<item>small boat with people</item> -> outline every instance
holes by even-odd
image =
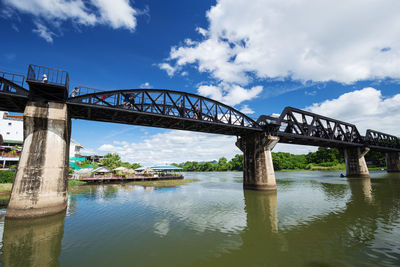
[[[112,170],[104,167],[100,167],[95,169],[82,169],[74,173],[73,178],[71,179],[87,182],[116,182],[120,181],[124,182],[139,181],[169,180],[176,179],[184,179],[182,172],[182,168],[171,165],[163,165],[161,166],[142,167],[134,169],[128,169],[124,167],[119,167]]]

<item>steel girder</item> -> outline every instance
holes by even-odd
[[[233,135],[240,135],[247,132],[262,131],[261,127],[253,120],[244,114],[229,106],[208,98],[188,93],[177,91],[158,89],[139,89],[108,91],[96,91],[92,92],[87,88],[80,88],[75,92],[74,97],[70,97],[67,102],[71,109],[71,116],[74,118],[84,118],[85,112],[90,112],[90,119],[86,113],[87,119],[98,120],[104,120],[104,118],[100,118],[98,114],[104,114],[103,110],[117,110],[121,116],[114,116],[110,118],[106,115],[108,121],[141,125],[166,128],[170,128],[195,131],[226,134]]]
[[[24,109],[28,100],[28,95],[29,91],[17,84],[12,81],[14,80],[9,80],[3,77],[0,72],[0,110],[6,111],[17,112],[24,112]],[[23,78],[21,84],[22,86]]]
[[[230,135],[243,136],[253,132],[263,132],[280,137],[280,142],[307,145],[333,147],[356,147],[367,146],[375,150],[383,152],[400,152],[400,142],[396,136],[372,130],[367,130],[366,135],[362,137],[355,125],[291,107],[286,107],[279,117],[261,115],[256,122],[247,116],[233,108],[208,98],[184,92],[159,89],[139,89],[108,91],[103,91],[79,87],[67,101],[71,118],[91,120],[184,130]],[[20,86],[12,80],[6,79],[0,72],[0,110],[16,112],[23,112],[28,100],[29,91],[23,88],[23,78]]]

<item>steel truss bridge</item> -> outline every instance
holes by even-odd
[[[369,129],[363,137],[355,125],[302,110],[290,107],[286,107],[279,117],[274,117],[262,115],[256,121],[237,110],[220,102],[201,96],[185,92],[162,89],[134,89],[107,91],[102,91],[84,87],[79,87],[70,91],[68,99],[59,100],[68,104],[70,118],[165,128],[229,135],[242,136],[263,132],[280,137],[280,142],[305,145],[332,147],[368,147],[379,152],[400,152],[400,143],[398,137]],[[0,110],[23,113],[27,102],[32,99],[30,91],[24,88],[24,76],[0,72]],[[68,74],[61,76],[63,82],[59,82],[59,74],[52,76],[50,71],[48,83],[56,87],[61,85],[67,88],[69,83]],[[32,65],[38,69],[33,76],[28,73],[28,82],[41,82],[39,76],[41,68],[50,69]]]

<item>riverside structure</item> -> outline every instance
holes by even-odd
[[[355,125],[290,107],[285,108],[279,117],[261,116],[255,121],[237,110],[224,104],[205,97],[179,91],[156,89],[138,89],[103,91],[80,87],[69,98],[69,77],[66,71],[33,65],[29,65],[27,80],[29,90],[14,82],[15,75],[7,79],[0,75],[0,110],[7,110],[13,112],[24,112],[24,145],[6,216],[12,218],[38,217],[59,212],[67,207],[67,189],[68,161],[71,126],[71,118],[175,129],[194,131],[237,136],[238,140],[236,144],[243,152],[244,156],[243,184],[245,189],[268,190],[277,190],[271,152],[277,142],[316,146],[337,147],[344,150],[347,176],[369,178],[369,174],[364,157],[370,149],[385,152],[387,156],[388,171],[400,172],[400,145],[398,137],[373,130],[367,130],[366,135],[361,136]]]

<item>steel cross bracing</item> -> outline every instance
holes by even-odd
[[[400,143],[399,139],[395,136],[376,131],[369,129],[366,132],[365,141],[368,146],[369,147],[375,149],[382,149],[382,147],[393,149],[400,148]]]
[[[21,75],[12,74],[0,72],[0,95],[1,93],[0,102],[1,111],[2,110],[13,112],[23,112],[26,104],[28,100],[29,91],[23,88],[24,77]]]
[[[366,136],[361,136],[356,126],[352,124],[291,107],[286,107],[279,117],[264,116],[260,116],[257,122],[263,129],[269,133],[280,137],[280,142],[307,145],[334,147],[350,147],[348,146],[359,147],[366,146],[382,152],[400,151],[400,144],[397,137],[371,130],[367,130]]]
[[[71,93],[71,96],[67,102],[70,107],[71,117],[75,118],[115,122],[167,128],[187,130],[221,134],[236,135],[241,135],[255,131],[262,132],[262,130],[254,120],[233,108],[221,103],[208,98],[184,92],[160,89],[137,89],[110,91],[100,91],[82,87]]]
[[[67,102],[71,118],[129,124],[203,132],[241,136],[257,132],[263,132],[280,137],[280,142],[307,145],[333,147],[361,147],[366,146],[381,152],[400,152],[400,143],[396,136],[391,135],[372,130],[367,130],[366,135],[362,137],[355,125],[291,107],[286,107],[279,117],[261,115],[256,122],[242,113],[233,108],[208,98],[184,92],[158,89],[141,89],[106,91],[97,90],[83,87],[72,90]],[[23,76],[22,83],[11,77],[0,74],[0,110],[16,112],[23,112],[28,99],[29,91],[23,88]]]

